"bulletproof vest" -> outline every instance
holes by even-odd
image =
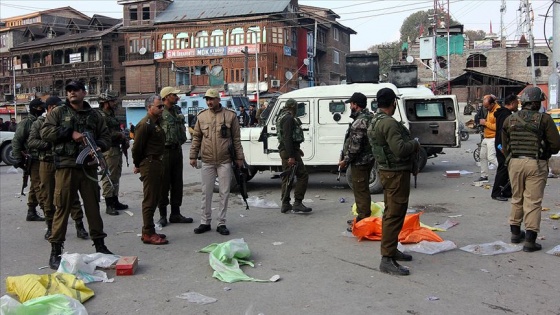
[[[378,122],[382,120],[391,117],[383,113],[378,113],[371,121],[368,128],[368,136],[375,160],[384,168],[392,168],[399,165],[407,164],[410,159],[410,157],[402,159],[394,155],[386,141],[380,142],[377,138],[377,133],[376,126]],[[412,139],[407,128],[403,125],[399,123],[399,133],[401,137],[404,141],[408,141]]]
[[[373,114],[366,108],[365,108],[360,111],[358,115],[355,119],[355,122],[359,120],[363,120],[368,129],[371,124],[372,119],[373,121]],[[346,131],[343,149],[345,153],[348,149],[351,142],[350,135],[350,131],[352,127],[353,123],[351,125],[350,123],[348,130]],[[366,137],[363,150],[364,154],[371,152],[372,148],[369,140]]]
[[[283,125],[286,119],[294,119],[294,125],[291,136],[294,143],[301,144],[304,140],[304,136],[303,131],[301,127],[301,122],[299,118],[293,118],[293,117],[290,111],[283,109],[280,114],[276,121],[277,132],[277,136],[279,143],[282,143],[285,137],[288,136],[283,129]]]
[[[61,116],[60,127],[71,128],[75,131],[81,133],[87,131],[92,132],[95,139],[100,135],[95,134],[99,122],[102,118],[97,110],[88,109],[80,111],[76,111],[72,109],[67,104],[61,107]],[[54,146],[53,151],[57,156],[65,156],[76,157],[84,146],[72,140],[66,142],[58,143]]]
[[[107,112],[104,110],[100,108],[99,112],[105,121],[108,129],[111,134],[115,132],[121,132],[120,125],[119,121],[117,119],[114,114],[112,110],[109,110],[112,112]],[[116,143],[112,143],[113,146],[118,145],[120,145],[120,141]]]
[[[42,161],[46,159],[52,159],[52,149],[50,148],[46,150],[37,150],[39,159],[40,160]],[[39,128],[40,130],[45,121],[45,117],[41,116],[37,118],[37,120],[40,124]]]
[[[509,130],[509,149],[512,157],[521,156],[533,157],[537,159],[547,159],[551,156],[546,149],[543,139],[543,132],[539,129],[543,114],[538,112],[524,110],[512,114],[509,119],[509,125],[507,126]]]
[[[162,116],[161,125],[166,135],[165,145],[181,145],[186,142],[186,134],[184,124],[184,117],[177,114],[176,107],[174,107],[169,110],[165,107]]]

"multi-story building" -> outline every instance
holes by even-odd
[[[313,80],[318,84],[340,83],[344,78],[344,55],[350,51],[350,36],[354,31],[336,22],[337,15],[326,9],[310,7],[300,8],[297,0],[236,1],[236,6],[232,5],[233,1],[139,0],[119,0],[119,4],[123,5],[123,26],[120,31],[125,33],[126,49],[125,61],[127,98],[123,102],[123,106],[142,107],[145,94],[158,92],[163,86],[174,86],[187,93],[200,93],[211,87],[217,88],[227,94],[244,94],[246,89],[250,97],[258,92],[286,92],[306,85],[302,81]],[[313,76],[308,75],[308,65],[315,65]],[[316,43],[319,48],[315,51],[308,46]],[[316,52],[315,59],[310,58],[309,52]],[[316,30],[320,40],[314,41]],[[318,23],[309,23],[315,19]]]
[[[64,87],[70,80],[78,80],[83,82],[88,90],[89,98],[94,99],[105,90],[115,90],[124,92],[124,71],[120,63],[124,60],[123,35],[117,31],[121,24],[120,20],[99,15],[95,15],[91,18],[69,7],[65,7],[7,19],[2,21],[6,25],[0,32],[0,36],[5,34],[9,44],[2,51],[0,67],[0,85],[3,101],[13,101],[14,81],[16,89],[16,98],[18,103],[28,103],[37,92],[48,92],[55,95],[64,96]]]

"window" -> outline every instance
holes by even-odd
[[[445,118],[444,103],[442,102],[436,102],[432,103],[415,103],[414,106],[417,118]]]
[[[138,11],[136,7],[130,7],[130,20],[134,21],[138,20]]]
[[[7,34],[1,34],[0,37],[0,48],[3,48],[7,46],[7,36],[8,38]]]
[[[534,56],[535,66],[548,66],[548,58],[545,54],[539,53],[535,53]],[[531,56],[527,57],[527,67],[530,67],[531,65]]]
[[[333,50],[333,62],[334,64],[338,64],[340,63],[339,52],[335,50]]]
[[[203,48],[208,46],[209,45],[209,41],[208,34],[206,31],[201,31],[197,33],[195,37],[195,45],[193,45],[197,48]]]
[[[283,29],[281,28],[276,27],[272,27],[271,31],[272,35],[272,43],[280,44],[284,44]]]
[[[251,26],[253,27],[249,27],[247,31],[247,43],[254,43],[254,44],[262,42],[261,41],[261,31],[259,27],[257,26]]]
[[[130,53],[134,53],[138,52],[139,48],[139,40],[137,39],[131,39],[129,42],[129,51]]]
[[[182,32],[177,35],[176,46],[177,49],[184,49],[189,47],[189,38],[188,33]]]
[[[244,38],[244,32],[242,28],[236,28],[232,30],[230,36],[230,45],[241,45],[245,43]]]
[[[210,39],[210,46],[217,47],[224,46],[224,32],[221,30],[216,30],[212,31]]]
[[[146,21],[150,20],[150,7],[148,6],[144,6],[142,9],[142,20]]]
[[[466,67],[468,68],[483,67],[487,67],[487,59],[484,55],[480,54],[472,54],[474,55],[470,55],[467,59],[467,62]]]
[[[173,34],[169,33],[167,33],[162,36],[162,51],[165,51],[174,49],[174,38]]]
[[[339,30],[337,28],[333,28],[333,37],[335,41],[339,41]]]

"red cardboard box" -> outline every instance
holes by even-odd
[[[460,176],[460,171],[457,171],[453,170],[455,171],[446,171],[446,177],[449,178],[459,178]]]
[[[116,268],[116,275],[120,276],[125,275],[133,275],[135,272],[137,268],[138,264],[138,257],[136,256],[123,256],[117,261]]]

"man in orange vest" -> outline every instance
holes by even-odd
[[[480,125],[484,126],[484,138],[481,144],[480,154],[481,174],[478,181],[488,181],[488,175],[489,167],[488,163],[491,163],[497,167],[498,163],[496,155],[495,143],[496,121],[494,114],[500,106],[496,101],[496,97],[493,95],[485,95],[483,99],[483,105],[488,112],[487,117],[480,120]]]

